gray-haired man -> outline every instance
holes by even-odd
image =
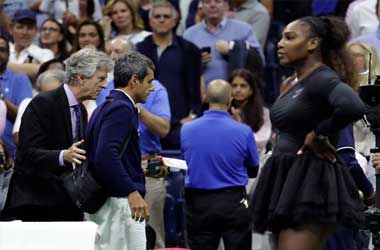
[[[12,178],[4,213],[8,216],[25,221],[74,221],[83,219],[83,215],[70,200],[65,191],[60,177],[72,171],[72,164],[80,164],[85,158],[85,151],[79,147],[83,142],[85,128],[87,121],[87,114],[82,102],[89,99],[96,99],[102,88],[106,87],[106,73],[112,70],[114,63],[105,53],[91,49],[82,49],[71,56],[66,62],[66,73],[67,83],[55,90],[40,94],[31,101],[24,113],[19,135],[19,141],[14,174]]]

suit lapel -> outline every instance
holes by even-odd
[[[65,91],[62,84],[62,86],[59,89],[59,98],[58,100],[63,111],[64,121],[65,124],[64,125],[67,136],[67,139],[68,137],[71,144],[73,142],[72,131],[71,115],[70,108]]]
[[[80,122],[81,126],[80,137],[83,139],[85,139],[85,133],[87,125],[87,111],[85,107],[82,103],[80,103],[81,115],[81,124]]]

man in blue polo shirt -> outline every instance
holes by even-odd
[[[14,159],[15,153],[15,145],[13,141],[13,125],[17,115],[18,105],[26,98],[32,97],[32,87],[31,83],[29,79],[26,75],[8,70],[7,67],[10,51],[8,38],[4,37],[0,37],[0,85],[1,97],[4,101],[6,105],[7,109],[7,117],[5,130],[2,139],[7,145],[12,156]]]
[[[207,96],[210,104],[209,109],[202,117],[194,121],[184,124],[181,130],[181,146],[183,154],[188,166],[188,170],[185,179],[185,194],[187,209],[187,224],[189,241],[191,250],[217,249],[220,239],[223,239],[226,250],[250,250],[252,238],[247,199],[245,188],[249,177],[254,177],[257,173],[259,162],[255,141],[251,129],[247,126],[234,120],[227,111],[231,97],[231,88],[229,83],[223,80],[215,80],[210,83],[207,90]]]

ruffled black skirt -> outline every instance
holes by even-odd
[[[296,228],[301,225],[306,224],[335,224],[350,227],[358,227],[362,225],[364,221],[364,216],[363,212],[365,207],[361,200],[355,183],[348,169],[339,158],[335,164],[321,159],[310,152],[307,152],[301,155],[278,155],[270,157],[262,169],[257,184],[256,188],[250,200],[250,207],[252,214],[254,231],[261,233],[269,230],[276,233],[285,228]]]

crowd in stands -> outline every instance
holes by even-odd
[[[143,139],[142,154],[144,160],[149,160],[166,150],[181,150],[181,128],[186,124],[203,116],[209,105],[207,89],[214,80],[222,80],[217,85],[230,84],[232,99],[231,106],[225,108],[234,120],[247,125],[254,137],[261,166],[271,153],[277,138],[276,129],[272,127],[269,110],[282,91],[281,84],[293,74],[290,68],[281,65],[277,57],[277,46],[286,25],[301,17],[334,15],[340,17],[348,25],[351,35],[347,47],[355,67],[352,71],[360,86],[373,84],[380,73],[380,45],[379,0],[135,0],[0,0],[0,211],[4,206],[13,163],[16,158],[22,117],[31,99],[40,93],[55,89],[68,81],[65,72],[65,61],[74,53],[88,47],[106,53],[115,61],[125,52],[136,51],[148,57],[154,64],[154,91],[141,109],[139,128],[147,139]],[[375,165],[379,165],[379,155],[373,157],[369,150],[375,146],[375,138],[365,122],[359,120],[354,123],[352,131],[348,129],[348,138],[354,137],[351,145],[364,173],[371,183],[375,185],[372,157]],[[154,208],[152,226],[156,233],[156,248],[165,247],[164,199],[166,194],[164,178],[152,179],[147,178],[147,205]],[[115,87],[113,71],[107,73],[107,88],[102,90],[96,100],[83,101],[89,120],[96,107],[100,106]],[[367,186],[364,198],[368,200],[373,199],[373,188]],[[340,249],[338,240],[328,245],[329,249]],[[252,190],[251,180],[246,190]]]

